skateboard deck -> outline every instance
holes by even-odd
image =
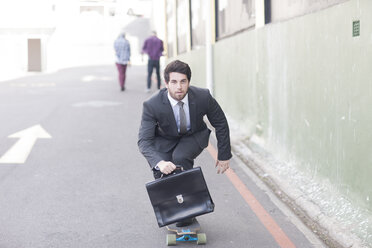
[[[206,234],[204,233],[200,233],[201,227],[198,221],[196,219],[195,222],[188,226],[181,227],[177,227],[176,224],[174,224],[166,226],[166,227],[168,231],[174,233],[172,234],[167,234],[166,244],[169,246],[172,245],[176,245],[178,241],[179,242],[183,242],[196,241],[198,245],[201,244],[206,244]]]

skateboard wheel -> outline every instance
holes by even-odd
[[[197,240],[198,238],[197,243],[199,245],[206,244],[207,240],[206,235],[205,233],[201,233],[197,234]]]
[[[176,235],[174,234],[167,234],[166,241],[167,246],[177,245],[176,244]]]

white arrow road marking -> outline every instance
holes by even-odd
[[[40,125],[36,125],[21,131],[8,136],[8,138],[20,138],[0,159],[0,163],[11,164],[23,164],[26,160],[32,149],[35,143],[38,138],[51,138],[51,135],[44,130]]]

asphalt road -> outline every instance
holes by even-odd
[[[56,73],[30,76],[0,83],[0,248],[81,247],[97,248],[108,247],[165,247],[166,229],[158,227],[144,185],[153,178],[149,168],[137,147],[137,136],[143,101],[151,95],[145,92],[146,68],[142,66],[133,66],[128,69],[126,92],[120,92],[116,77],[116,67],[107,65],[103,66],[64,69]],[[207,235],[207,247],[219,248],[236,247],[270,248],[281,247],[273,234],[258,217],[226,176],[216,174],[213,157],[205,150],[196,161],[196,165],[202,167],[211,194],[216,206],[214,213],[198,217],[203,230]],[[254,178],[245,172],[244,165],[234,159],[231,166],[245,185],[289,239],[297,247],[321,247],[320,243],[293,217],[272,201],[273,197],[267,189],[263,189]],[[44,136],[34,138],[34,144],[30,141],[35,132],[27,128],[36,127],[40,130],[45,130]],[[23,155],[24,161],[13,163],[12,158]],[[29,133],[15,137],[8,137],[27,129]],[[13,154],[6,163],[4,156],[12,149]],[[179,244],[178,247],[196,247],[196,244]],[[15,144],[22,139],[29,142],[22,146]],[[27,157],[27,144],[30,150]]]

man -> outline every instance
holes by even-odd
[[[217,173],[224,173],[229,167],[229,161],[232,156],[230,143],[228,123],[222,110],[217,102],[211,95],[207,89],[190,86],[191,72],[190,67],[185,63],[178,60],[169,63],[164,72],[165,87],[144,103],[138,143],[139,149],[147,160],[153,172],[155,179],[159,178],[163,174],[170,174],[176,169],[176,165],[180,165],[186,170],[191,169],[194,164],[194,159],[208,146],[210,131],[202,118],[206,115],[209,121],[216,131],[218,151],[218,159],[216,165],[218,168]],[[188,220],[181,223],[177,223],[178,227],[191,224],[193,220]]]
[[[155,31],[152,31],[152,36],[146,39],[143,46],[142,50],[142,54],[144,53],[148,54],[149,57],[148,62],[148,66],[147,85],[146,92],[150,92],[151,86],[151,78],[153,70],[155,67],[157,78],[157,87],[159,90],[161,85],[160,72],[160,66],[159,61],[163,51],[164,50],[163,45],[163,41],[158,38]]]
[[[121,33],[115,41],[114,43],[114,47],[116,56],[116,65],[118,70],[119,76],[119,84],[122,92],[125,90],[125,85],[126,73],[127,65],[130,64],[130,58],[131,54],[129,41],[125,38],[125,33]]]

